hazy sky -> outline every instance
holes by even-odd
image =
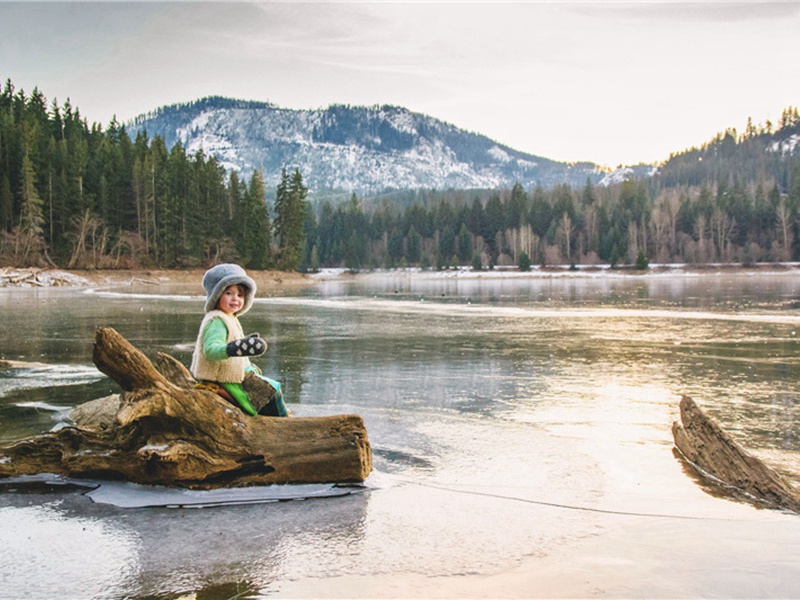
[[[49,101],[70,99],[88,120],[106,125],[115,114],[121,122],[166,104],[189,101],[209,95],[268,101],[287,108],[321,108],[333,103],[359,105],[394,104],[435,117],[523,151],[563,161],[591,160],[608,166],[665,160],[674,151],[701,144],[729,126],[742,130],[750,116],[756,124],[778,120],[784,107],[800,105],[800,2],[647,2],[643,1],[541,2],[171,2],[0,2],[0,77],[29,92],[37,85]]]

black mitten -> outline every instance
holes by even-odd
[[[253,333],[244,338],[229,342],[226,347],[226,352],[229,357],[254,356],[260,355],[266,352],[267,346],[266,342],[260,338],[258,333]]]

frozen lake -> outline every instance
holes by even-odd
[[[510,597],[786,598],[800,595],[800,516],[763,509],[709,493],[673,455],[671,429],[682,393],[690,395],[743,444],[796,481],[799,475],[800,273],[678,274],[646,277],[480,278],[398,274],[327,280],[287,297],[266,289],[242,321],[246,332],[259,331],[271,347],[256,363],[283,382],[290,408],[299,416],[359,412],[366,421],[376,463],[366,492],[341,497],[202,508],[127,508],[94,502],[78,489],[0,491],[0,598],[173,598],[194,593],[198,599],[281,597]],[[0,358],[25,364],[0,371],[0,441],[49,430],[76,404],[119,390],[90,363],[95,328],[111,325],[149,355],[164,350],[188,364],[202,309],[198,286],[141,286],[116,290],[0,289]]]

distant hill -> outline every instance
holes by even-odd
[[[711,186],[715,184],[774,182],[782,193],[787,193],[791,184],[792,172],[800,166],[800,116],[796,107],[786,108],[777,128],[770,124],[755,127],[750,123],[742,134],[731,127],[703,145],[675,153],[658,168],[657,181],[661,187],[678,187]]]
[[[190,154],[202,149],[206,155],[215,156],[224,167],[248,178],[255,169],[261,169],[268,186],[276,186],[282,168],[299,168],[310,189],[374,194],[391,190],[435,189],[486,189],[511,188],[516,182],[529,189],[537,185],[547,188],[563,183],[582,188],[588,181],[606,188],[628,179],[657,179],[660,187],[712,186],[721,180],[756,181],[776,181],[785,192],[792,166],[800,155],[800,122],[796,108],[787,108],[779,124],[756,127],[749,125],[742,135],[731,128],[700,147],[678,150],[660,165],[623,166],[610,173],[589,162],[570,164],[515,150],[480,134],[466,131],[437,119],[396,106],[352,106],[336,105],[316,110],[291,110],[265,102],[238,100],[216,96],[160,108],[125,125],[132,135],[144,129],[150,137],[161,136],[169,148],[179,141]]]
[[[337,105],[317,110],[288,110],[269,103],[236,100],[219,97],[208,97],[194,102],[164,107],[138,117],[126,126],[131,133],[146,130],[149,137],[161,136],[169,147],[180,141],[190,154],[201,149],[208,155],[216,156],[222,165],[247,177],[256,169],[261,169],[268,185],[276,185],[283,167],[298,167],[310,188],[362,192],[423,188],[458,189],[511,187],[517,182],[528,188],[540,184],[545,187],[565,183],[577,186],[599,182],[606,174],[594,163],[567,164],[516,150],[476,133],[466,131],[434,118],[395,106],[362,107]]]

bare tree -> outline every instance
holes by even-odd
[[[571,262],[572,253],[571,242],[576,228],[572,225],[572,221],[568,213],[564,211],[560,220],[556,234],[558,239],[562,242],[565,253],[565,256],[568,262]]]
[[[792,226],[794,222],[794,215],[791,209],[787,206],[785,197],[782,196],[776,208],[776,215],[778,226],[778,233],[781,239],[780,258],[785,261],[790,259],[791,255],[791,246],[793,241]]]
[[[732,234],[735,229],[735,219],[722,209],[716,208],[713,213],[711,219],[711,232],[716,244],[717,254],[719,260],[730,262],[732,259],[732,254],[730,246],[730,239]]]
[[[699,262],[709,262],[709,255],[708,242],[706,238],[708,226],[706,216],[702,213],[697,215],[694,227],[697,240],[697,255],[696,257]]]
[[[101,219],[94,215],[89,209],[73,219],[73,230],[71,235],[74,239],[74,245],[68,265],[69,268],[96,268],[101,267],[107,255],[106,249],[108,242],[108,234]]]

